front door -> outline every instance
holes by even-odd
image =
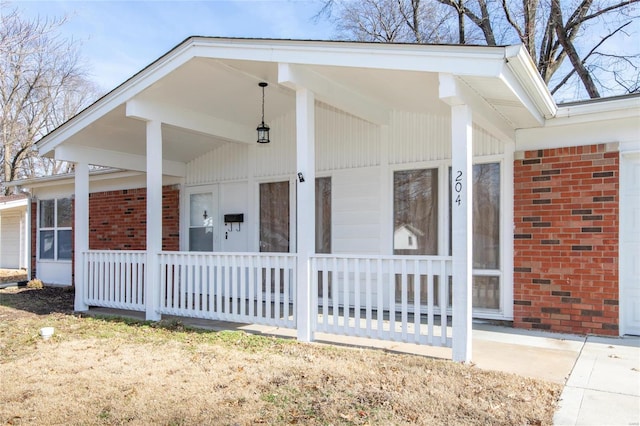
[[[203,188],[194,188],[189,191],[188,196],[189,219],[188,228],[188,251],[214,251],[218,244],[218,237],[219,231],[218,227],[217,188],[214,186]]]
[[[620,221],[619,264],[620,301],[621,307],[620,330],[622,334],[640,335],[640,264],[638,260],[640,255],[640,153],[621,154],[620,199]]]

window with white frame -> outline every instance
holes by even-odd
[[[438,255],[439,215],[439,209],[447,209],[449,229],[448,250],[451,256],[451,204],[445,202],[445,197],[438,194],[438,176],[448,168],[426,168],[419,169],[395,171],[393,175],[393,254],[398,255]],[[474,309],[496,311],[501,310],[502,275],[501,266],[501,165],[498,161],[473,165],[473,305]],[[427,291],[426,283],[420,282],[420,299],[426,301]],[[448,167],[449,200],[451,196],[451,169]],[[399,299],[400,284],[396,281],[397,290],[396,295]],[[436,285],[434,297],[438,300]],[[413,285],[409,276],[409,286]],[[451,290],[448,295],[451,303]],[[410,293],[409,302],[413,299]]]
[[[500,244],[501,235],[500,230],[501,199],[500,194],[501,182],[500,163],[496,162],[477,164],[473,166],[473,282],[472,292],[473,298],[472,304],[475,309],[482,309],[497,310],[501,308],[501,268],[500,259],[501,255]],[[449,254],[451,254],[451,225],[449,231]],[[449,206],[449,223],[451,223],[451,206]],[[448,193],[451,197],[451,186]]]
[[[39,204],[39,259],[44,260],[56,260],[67,261],[72,259],[72,203],[70,198],[62,198],[60,199],[41,200]]]

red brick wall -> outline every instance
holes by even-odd
[[[144,250],[146,246],[146,188],[134,189],[93,193],[89,195],[89,248],[97,250]],[[163,212],[162,249],[168,251],[179,250],[179,188],[173,186],[163,187]]]
[[[606,152],[606,144],[525,152],[524,159],[514,161],[514,325],[518,327],[584,334],[618,335],[619,313],[618,262],[618,236],[619,152]]]

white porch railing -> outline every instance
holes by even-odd
[[[139,311],[145,311],[145,296],[144,292],[146,272],[146,251],[99,251],[91,250],[82,254],[84,269],[83,273],[85,290],[85,301],[87,305]]]
[[[452,257],[440,256],[368,256],[319,254],[311,257],[310,262],[313,309],[309,314],[313,331],[431,345],[452,346],[451,329],[447,327],[446,307],[450,305],[450,280],[452,273]],[[296,328],[296,254],[264,253],[219,253],[163,252],[159,256],[159,288],[153,297],[158,297],[159,314]],[[146,251],[100,251],[92,250],[83,253],[85,297],[86,305],[145,311]]]
[[[312,288],[319,289],[314,294],[316,299],[313,305],[317,311],[314,316],[317,320],[314,329],[320,332],[433,345],[451,346],[451,338],[448,334],[446,308],[449,304],[449,279],[452,273],[451,257],[436,256],[350,256],[316,255],[311,259]],[[444,315],[438,319],[442,305]]]
[[[295,307],[296,254],[258,253],[226,253],[162,252],[160,256],[160,313],[174,315],[215,320],[272,325],[290,328],[296,328]]]

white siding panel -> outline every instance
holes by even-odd
[[[390,127],[389,164],[401,164],[437,160],[451,158],[451,147],[450,116],[393,111]]]
[[[473,144],[474,156],[483,156],[503,154],[504,152],[505,143],[495,137],[484,129],[474,124],[473,129]]]
[[[296,168],[296,134],[295,111],[292,111],[269,122],[270,129],[270,138],[271,142],[267,144],[256,145],[254,150],[255,156],[255,166],[254,177],[260,178],[293,174]]]
[[[187,164],[187,171],[186,184],[204,184],[214,182],[247,179],[247,152],[248,146],[243,144],[228,143],[205,154],[193,160]]]
[[[379,126],[372,124],[322,103],[316,103],[316,169],[320,172],[324,171],[363,167],[376,166],[380,164],[380,156],[381,138]]]
[[[332,249],[334,253],[349,253],[378,254],[380,250],[381,201],[380,168],[366,168],[346,170],[334,173],[332,177],[332,232],[333,238]]]
[[[389,164],[401,164],[448,159],[451,159],[451,142],[450,117],[446,116],[424,114],[395,111],[392,116],[390,129]],[[494,155],[504,153],[504,143],[479,126],[474,125],[473,130],[474,156],[481,156]]]

